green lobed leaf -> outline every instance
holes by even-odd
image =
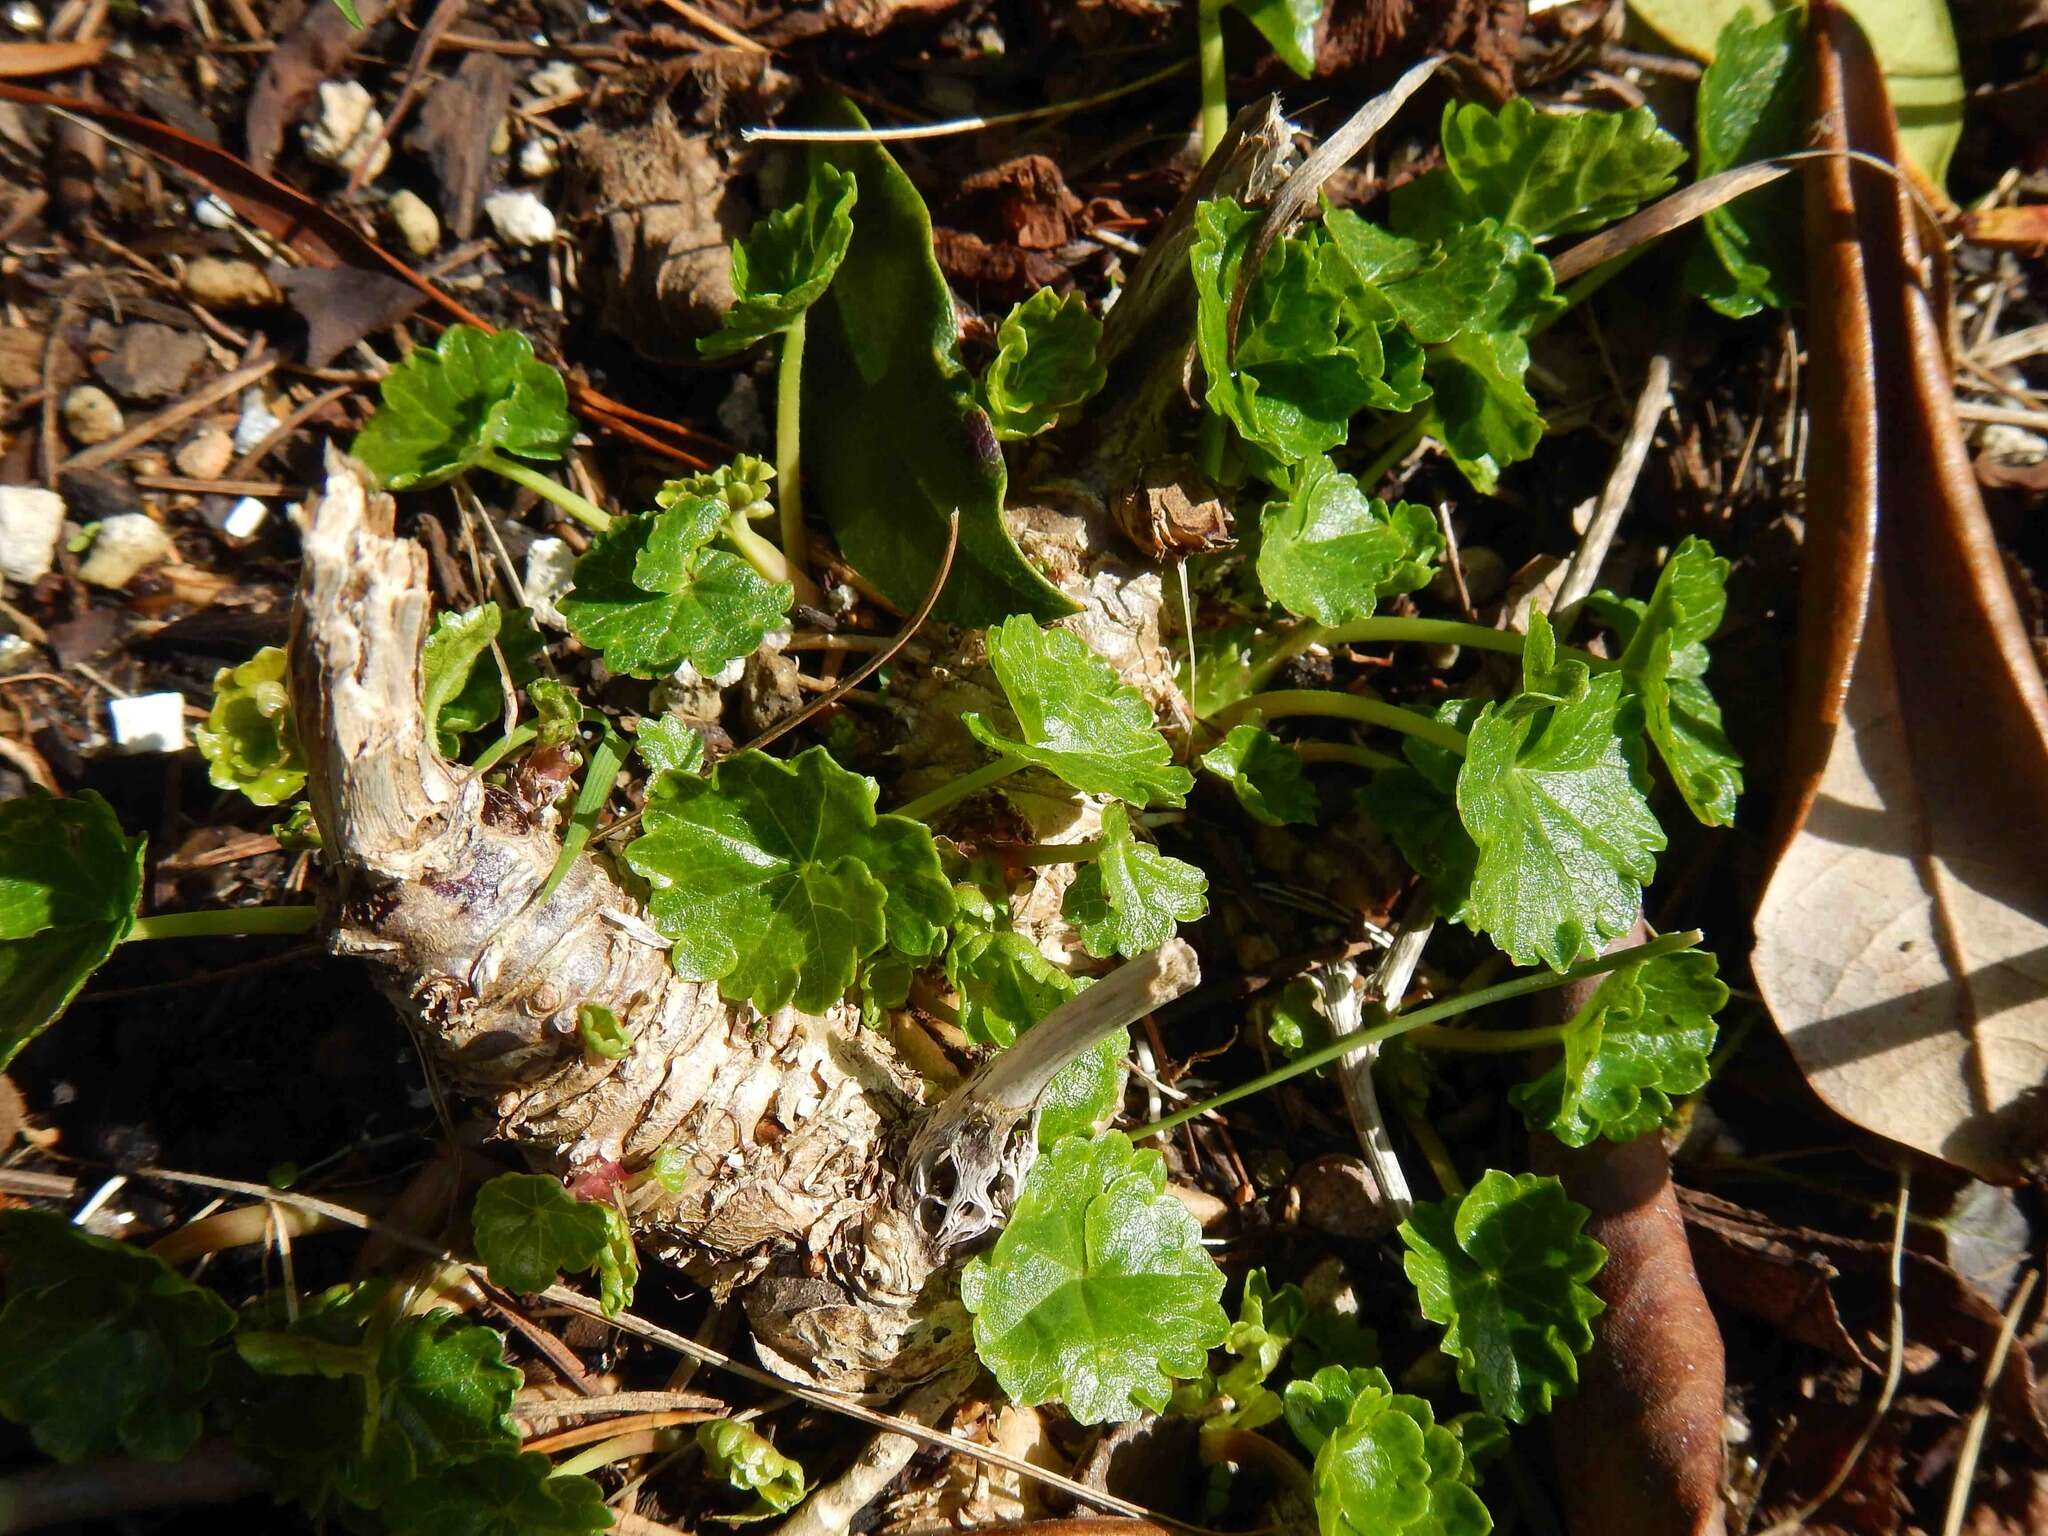
[[[385,489],[402,490],[439,485],[495,451],[532,459],[561,459],[574,434],[564,382],[558,372],[537,360],[527,337],[516,331],[486,332],[460,323],[446,328],[433,348],[417,347],[380,382],[380,407],[351,445],[351,453]]]
[[[1273,733],[1248,722],[1233,727],[1223,741],[1200,757],[1202,766],[1227,781],[1246,812],[1264,825],[1313,824],[1320,812],[1316,792],[1305,776],[1300,757]]]
[[[555,1475],[547,1457],[537,1453],[503,1452],[490,1457],[441,1468],[402,1487],[383,1514],[390,1536],[592,1536],[615,1523],[598,1484],[585,1475]]]
[[[424,719],[444,757],[457,757],[462,732],[478,728],[502,713],[502,693],[495,665],[480,670],[476,664],[487,655],[503,624],[503,612],[494,601],[462,612],[437,613],[420,654]]]
[[[981,381],[980,399],[1000,440],[1024,439],[1048,430],[1098,392],[1106,381],[1106,370],[1096,357],[1102,326],[1079,293],[1061,294],[1043,287],[1012,308],[998,330],[998,352]]]
[[[1050,620],[1076,611],[1075,605],[1037,571],[1014,544],[1002,515],[1008,473],[991,425],[974,398],[971,379],[957,357],[955,305],[933,253],[930,218],[915,188],[883,147],[869,142],[812,146],[811,158],[851,173],[858,183],[860,216],[837,279],[808,316],[801,415],[808,501],[822,514],[852,565],[906,613],[917,610],[939,571],[953,511],[960,515],[959,546],[934,615],[943,622],[981,626],[1019,612]],[[838,101],[824,114],[821,126],[865,128],[865,121],[852,106]]]
[[[741,453],[725,464],[665,481],[654,497],[658,507],[669,508],[689,499],[710,499],[722,502],[730,512],[756,520],[774,515],[771,491],[776,472],[772,465],[756,455]]]
[[[62,1013],[87,980],[134,928],[142,887],[145,838],[128,838],[109,804],[91,790],[60,800],[40,792],[0,803],[0,1070]]]
[[[1702,951],[1688,951],[1633,964],[1608,974],[1586,1004],[1565,1026],[1563,1060],[1535,1080],[1512,1089],[1509,1101],[1522,1112],[1531,1130],[1547,1130],[1567,1146],[1581,1147],[1602,1136],[1620,1143],[1658,1129],[1671,1116],[1674,1098],[1699,1091],[1709,1079],[1710,1058],[1717,1032],[1713,1015],[1727,1002],[1728,988],[1717,978],[1715,957]]]
[[[1632,602],[1602,591],[1589,598],[1589,611],[1624,636],[1621,673],[1642,700],[1645,732],[1696,819],[1709,826],[1731,826],[1742,787],[1741,760],[1723,731],[1721,712],[1704,679],[1709,663],[1707,642],[1720,626],[1726,607],[1725,585],[1730,566],[1705,540],[1689,536],[1667,559],[1648,604]]]
[[[1402,233],[1429,238],[1449,237],[1461,226],[1487,217],[1517,227],[1535,239],[1598,228],[1618,220],[1672,187],[1685,155],[1684,147],[1661,129],[1647,106],[1624,112],[1543,113],[1519,96],[1495,111],[1476,103],[1446,105],[1440,131],[1446,166],[1396,189],[1392,203],[1393,223]]]
[[[1131,1050],[1128,1029],[1120,1029],[1097,1043],[1054,1075],[1037,1102],[1036,1145],[1043,1151],[1071,1137],[1091,1137],[1108,1125],[1121,1107],[1127,1078],[1125,1060]]]
[[[1393,506],[1364,494],[1353,476],[1339,472],[1327,457],[1318,456],[1300,467],[1288,497],[1265,504],[1256,568],[1265,596],[1291,612],[1331,626],[1371,616],[1380,597],[1414,590],[1426,584],[1444,541],[1430,510],[1404,501]]]
[[[825,294],[855,235],[853,214],[859,191],[855,179],[835,166],[811,160],[802,199],[759,220],[732,249],[731,274],[735,300],[721,320],[720,329],[698,341],[699,352],[708,359],[724,358],[788,327]]]
[[[706,677],[715,674],[730,661],[751,654],[782,621],[794,597],[791,584],[769,582],[743,558],[712,546],[730,512],[721,500],[687,496],[653,513],[616,520],[576,562],[573,588],[557,605],[577,639],[602,653],[611,670],[643,677],[664,676],[686,662]]]
[[[1291,1432],[1304,1449],[1314,1455],[1348,1420],[1351,1406],[1361,1392],[1383,1378],[1376,1369],[1330,1364],[1288,1382],[1283,1391],[1284,1414]]]
[[[1554,633],[1541,613],[1532,613],[1524,655],[1523,691],[1504,702],[1487,702],[1470,727],[1466,760],[1457,780],[1458,813],[1478,852],[1468,906],[1469,918],[1519,964],[1543,963],[1559,971],[1632,926],[1665,839],[1640,786],[1640,765],[1629,756],[1636,733],[1618,672],[1589,678],[1583,662],[1556,663]]]
[[[1237,9],[1257,28],[1277,56],[1301,79],[1312,77],[1315,65],[1317,23],[1323,9],[1324,0],[1224,0],[1224,7]]]
[[[875,814],[875,782],[840,768],[823,748],[813,747],[786,764],[755,750],[725,758],[707,779],[663,774],[651,788],[640,837],[627,846],[625,860],[650,884],[649,919],[673,943],[672,958],[679,975],[719,983],[721,995],[768,1013],[791,1003],[812,1014],[829,1009],[855,980],[860,960],[888,946],[918,960],[938,953],[955,903],[927,828],[902,816]]]
[[[1161,853],[1133,836],[1125,807],[1111,803],[1102,812],[1102,847],[1093,861],[1080,868],[1063,901],[1062,914],[1077,929],[1088,952],[1099,959],[1116,953],[1132,959],[1159,947],[1173,937],[1179,923],[1198,921],[1206,912],[1206,877],[1199,868]]]
[[[234,1313],[211,1292],[184,1280],[158,1258],[83,1231],[51,1213],[16,1208],[0,1212],[0,1273],[5,1279],[5,1307],[0,1309],[0,1414],[27,1427],[38,1448],[58,1462],[73,1463],[120,1453],[151,1461],[176,1461],[190,1450],[203,1429],[201,1411],[214,1375],[218,1345],[234,1326]]]
[[[1266,1382],[1277,1369],[1306,1320],[1308,1309],[1301,1287],[1290,1283],[1274,1288],[1262,1267],[1248,1272],[1239,1304],[1239,1314],[1222,1341],[1223,1348],[1240,1359],[1219,1377],[1219,1389],[1242,1401],[1249,1388]]]
[[[502,1174],[488,1181],[477,1192],[470,1220],[476,1248],[494,1284],[520,1294],[538,1293],[554,1283],[560,1273],[595,1269],[609,1239],[605,1206],[576,1199],[553,1177],[531,1174]]]
[[[1359,793],[1360,807],[1390,838],[1423,881],[1435,912],[1469,926],[1476,926],[1468,904],[1479,852],[1459,816],[1456,795],[1462,760],[1450,752],[1410,736],[1402,739],[1405,766],[1375,771]],[[1467,731],[1483,706],[1476,700],[1456,700],[1438,706],[1434,719]]]
[[[1429,422],[1458,467],[1476,489],[1489,494],[1497,487],[1501,469],[1532,456],[1543,435],[1543,418],[1524,382],[1528,361],[1527,342],[1517,335],[1473,330],[1462,332],[1430,353],[1429,376],[1434,391]]]
[[[1060,628],[1042,628],[1024,615],[1014,615],[986,633],[990,663],[1015,717],[1017,736],[1005,736],[977,712],[963,715],[963,722],[975,739],[996,752],[1039,766],[1083,793],[1110,796],[1140,805],[1181,805],[1194,780],[1191,772],[1172,763],[1172,750],[1155,725],[1151,705],[1080,638]]]
[[[1165,1166],[1157,1152],[1138,1150],[1114,1131],[1092,1141],[1072,1137],[1056,1145],[1034,1165],[1003,1233],[989,1252],[971,1259],[961,1274],[961,1300],[974,1318],[975,1349],[1012,1401],[1028,1407],[1058,1398],[1081,1425],[1127,1420],[1165,1405],[1173,1379],[1197,1377],[1230,1325],[1219,1303],[1225,1279],[1201,1245],[1199,1227],[1183,1205],[1165,1191]]]
[[[744,1515],[720,1517],[727,1519],[761,1518],[786,1512],[800,1503],[808,1489],[802,1465],[778,1451],[769,1440],[745,1424],[732,1420],[716,1420],[698,1425],[695,1438],[712,1475],[720,1477],[736,1489],[756,1495],[755,1508]]]
[[[194,730],[196,744],[208,763],[209,781],[217,788],[239,791],[258,806],[275,806],[293,798],[304,787],[306,772],[287,688],[288,657],[280,647],[265,647],[241,665],[216,671],[213,697],[206,723]]]
[[[1345,1384],[1352,1394],[1344,1422],[1330,1430],[1317,1451],[1313,1478],[1320,1536],[1483,1536],[1493,1528],[1490,1514],[1472,1486],[1476,1478],[1457,1433],[1436,1423],[1431,1406],[1421,1397],[1395,1392],[1383,1371],[1372,1369],[1351,1373]]]
[[[1589,1212],[1566,1197],[1558,1178],[1488,1170],[1465,1196],[1421,1204],[1399,1230],[1407,1251],[1403,1263],[1426,1318],[1446,1327],[1441,1349],[1457,1361],[1459,1382],[1488,1412],[1518,1424],[1549,1410],[1554,1396],[1577,1388],[1577,1358],[1593,1346],[1591,1322],[1605,1307],[1587,1284],[1605,1262],[1606,1250],[1581,1231]]]
[[[705,753],[704,737],[701,733],[673,715],[643,717],[634,740],[634,748],[652,776],[667,773],[694,775],[701,771]]]
[[[1714,58],[1700,80],[1696,107],[1698,170],[1700,178],[1802,148],[1806,122],[1807,76],[1806,25],[1804,11],[1795,6],[1754,21],[1746,10],[1732,18],[1721,30]],[[1687,287],[1720,313],[1739,318],[1769,307],[1785,308],[1801,289],[1801,192],[1795,178],[1782,178],[1703,215],[1704,237],[1685,269]]]

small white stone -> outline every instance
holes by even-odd
[[[386,207],[387,215],[409,253],[418,258],[428,257],[437,249],[441,239],[441,229],[437,215],[425,201],[408,188],[394,193]]]
[[[92,385],[81,385],[69,390],[62,403],[62,415],[67,434],[80,446],[92,446],[108,441],[121,433],[126,425],[120,406],[104,390]]]
[[[112,737],[116,750],[125,755],[181,752],[186,746],[184,697],[176,691],[111,699],[108,706]]]
[[[251,452],[271,435],[280,425],[280,420],[268,407],[260,388],[251,386],[243,395],[240,417],[233,436],[234,449],[241,454]]]
[[[2012,423],[1992,423],[1981,426],[1977,443],[1984,454],[1995,461],[2025,466],[2041,463],[2048,458],[2048,438]]]
[[[37,648],[20,634],[0,634],[0,676],[30,667],[40,658]]]
[[[203,304],[229,308],[257,308],[275,306],[282,298],[281,292],[262,269],[251,261],[210,257],[197,258],[188,264],[184,273],[183,288],[187,296]]]
[[[567,61],[558,60],[543,66],[532,73],[526,81],[526,88],[542,101],[569,95],[581,89],[581,78],[575,66]]]
[[[224,519],[222,525],[223,530],[229,537],[241,539],[251,537],[261,526],[267,517],[268,509],[264,502],[255,497],[245,496],[236,502]]]
[[[552,143],[543,136],[536,135],[527,139],[521,146],[517,158],[517,167],[521,175],[533,180],[539,180],[553,173],[558,164]]]
[[[495,156],[506,154],[511,147],[511,130],[508,116],[501,116],[494,126],[488,146],[489,153]]]
[[[192,479],[205,481],[218,479],[233,461],[236,450],[233,436],[221,427],[208,426],[193,434],[176,452],[174,462],[180,474]]]
[[[18,32],[30,35],[40,34],[44,26],[44,19],[39,8],[25,0],[6,6],[5,18],[9,27]]]
[[[550,537],[536,539],[528,548],[523,576],[523,587],[529,608],[537,622],[558,629],[567,629],[567,623],[557,607],[557,600],[571,588],[576,555],[562,539]]]
[[[233,210],[222,200],[216,196],[209,194],[194,200],[192,207],[192,215],[195,221],[204,227],[217,230],[224,230],[233,227],[235,220]]]
[[[554,241],[557,231],[555,217],[543,201],[530,191],[496,193],[484,201],[484,210],[500,237],[513,244],[527,246],[544,246]]]
[[[146,514],[124,513],[102,520],[80,568],[79,577],[87,583],[110,589],[122,588],[139,573],[166,560],[175,549],[167,532]]]
[[[34,486],[0,486],[0,571],[8,580],[24,584],[32,583],[51,571],[66,511],[63,499],[55,492]]]
[[[388,164],[391,152],[389,144],[380,138],[384,121],[369,91],[356,81],[324,81],[318,88],[319,118],[303,130],[306,152],[314,161],[351,173],[368,157],[367,179],[374,179]]]

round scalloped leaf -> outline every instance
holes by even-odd
[[[460,323],[446,328],[433,348],[417,347],[380,383],[380,407],[349,448],[383,489],[404,490],[439,485],[496,450],[531,459],[561,459],[576,430],[568,411],[566,389],[559,372],[536,359],[530,341],[518,331],[488,332]]]
[[[209,765],[209,780],[217,788],[240,791],[256,805],[275,806],[295,796],[304,785],[306,774],[287,688],[287,656],[280,647],[265,647],[247,662],[215,673],[214,698],[205,724],[195,729],[195,741]]]

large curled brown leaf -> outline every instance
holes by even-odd
[[[1787,712],[1788,745],[1773,868],[1756,913],[1755,977],[1774,1018],[1811,1085],[1846,1120],[1993,1181],[2015,1181],[2048,1141],[2048,736],[2048,700],[1997,551],[1956,422],[1940,314],[1913,200],[1901,180],[1865,163],[1827,157],[1806,173],[1812,370],[1809,512],[1797,674]],[[1851,18],[1825,3],[1814,8],[1816,105],[1824,145],[1896,160],[1896,132],[1871,50]]]

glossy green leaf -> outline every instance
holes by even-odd
[[[974,1318],[975,1349],[1012,1401],[1028,1407],[1058,1398],[1079,1424],[1126,1420],[1165,1405],[1173,1379],[1197,1377],[1230,1324],[1219,1303],[1225,1279],[1201,1245],[1199,1228],[1184,1206],[1165,1191],[1165,1166],[1157,1152],[1136,1150],[1121,1134],[1109,1133],[1095,1140],[1066,1139],[1039,1158],[1000,1238],[989,1252],[971,1259],[961,1274],[961,1299]]]
[[[1469,917],[1519,964],[1544,963],[1559,971],[1632,926],[1665,839],[1640,786],[1641,765],[1630,757],[1637,729],[1625,720],[1624,678],[1612,671],[1590,679],[1582,662],[1556,663],[1554,635],[1541,613],[1532,613],[1524,657],[1523,693],[1484,706],[1469,730],[1467,758],[1456,783],[1459,814],[1478,851],[1469,904]]]
[[[1267,503],[1262,514],[1256,572],[1267,597],[1289,611],[1331,626],[1371,616],[1380,597],[1417,589],[1430,579],[1433,560],[1444,544],[1435,519],[1428,509],[1404,501],[1392,507],[1364,493],[1353,476],[1339,472],[1328,458],[1318,456],[1300,467],[1288,497]]]
[[[1806,122],[1807,74],[1806,17],[1795,7],[1754,22],[1747,11],[1731,19],[1720,33],[1714,59],[1701,78],[1696,106],[1698,171],[1700,178],[1802,148]],[[1696,248],[1686,270],[1687,287],[1723,314],[1742,318],[1767,306],[1784,308],[1801,289],[1801,193],[1797,178],[1789,176],[1706,213],[1701,222],[1706,237]]]
[[[1527,344],[1521,337],[1498,332],[1466,331],[1430,352],[1429,377],[1434,392],[1429,423],[1474,488],[1489,494],[1497,487],[1501,469],[1532,456],[1543,435],[1544,420],[1524,382],[1528,361]]]
[[[981,381],[980,398],[999,440],[1023,439],[1045,431],[1072,414],[1104,385],[1107,370],[1095,359],[1103,327],[1079,293],[1061,294],[1043,287],[1012,308],[998,330],[998,352]]]
[[[1077,636],[1058,628],[1043,628],[1019,614],[987,631],[988,658],[1013,713],[1015,734],[1006,735],[978,713],[964,714],[963,722],[975,739],[994,751],[1039,766],[1083,793],[1110,796],[1140,805],[1181,805],[1194,780],[1190,772],[1172,763],[1172,749],[1156,727],[1150,704]]]
[[[1042,1151],[1072,1137],[1092,1137],[1113,1119],[1122,1105],[1127,1078],[1125,1059],[1130,1051],[1129,1031],[1119,1029],[1058,1071],[1040,1096],[1037,1107],[1036,1143]]]
[[[1593,1346],[1591,1322],[1605,1307],[1587,1284],[1606,1261],[1605,1248],[1582,1233],[1589,1212],[1569,1199],[1555,1178],[1490,1170],[1463,1197],[1420,1203],[1399,1231],[1407,1251],[1403,1262],[1425,1317],[1445,1327],[1442,1351],[1457,1361],[1459,1382],[1488,1412],[1518,1424],[1549,1410],[1554,1396],[1576,1390],[1578,1357]]]
[[[174,1461],[190,1450],[202,1431],[202,1409],[220,1344],[234,1325],[234,1313],[214,1294],[183,1279],[160,1260],[118,1243],[92,1235],[50,1213],[16,1209],[0,1212],[0,1274],[5,1280],[5,1307],[0,1309],[0,1415],[26,1427],[42,1453],[67,1464],[122,1453],[150,1461]]]
[[[1180,923],[1198,921],[1206,912],[1206,878],[1199,868],[1161,853],[1133,836],[1125,807],[1112,803],[1102,810],[1102,847],[1094,860],[1080,869],[1063,900],[1062,915],[1077,928],[1089,953],[1101,959],[1117,953],[1131,959],[1157,948],[1173,937]]]
[[[245,663],[215,672],[214,695],[206,723],[194,730],[195,742],[208,764],[209,780],[216,788],[240,791],[256,805],[275,806],[293,798],[303,787],[306,774],[287,688],[287,657],[279,647],[265,647]]]
[[[560,1273],[594,1269],[609,1240],[605,1206],[575,1199],[555,1177],[526,1174],[504,1174],[487,1181],[478,1191],[470,1220],[477,1253],[486,1265],[493,1283],[518,1294],[536,1294],[554,1283]]]
[[[1014,544],[1002,517],[1007,475],[1001,449],[958,356],[955,305],[934,257],[929,216],[915,188],[882,146],[870,143],[813,146],[810,157],[851,173],[859,185],[859,219],[836,281],[808,316],[801,413],[807,501],[824,517],[850,563],[904,612],[916,611],[937,576],[953,511],[960,512],[960,544],[935,616],[954,624],[987,625],[1019,612],[1049,620],[1075,611],[1075,606],[1035,569]],[[858,111],[841,102],[825,113],[822,126],[866,127]]]
[[[1563,1060],[1538,1078],[1511,1091],[1510,1100],[1534,1129],[1547,1130],[1567,1146],[1583,1147],[1600,1136],[1619,1143],[1656,1130],[1672,1115],[1673,1099],[1704,1088],[1710,1073],[1709,1059],[1717,1033],[1714,1015],[1727,1001],[1728,989],[1717,977],[1715,957],[1702,951],[1688,951],[1637,963],[1607,974],[1589,1002],[1565,1025]]]
[[[495,664],[478,666],[486,658],[503,625],[503,612],[496,603],[486,603],[464,612],[443,612],[436,615],[421,654],[423,708],[426,722],[443,756],[453,758],[459,754],[461,733],[478,728],[502,714],[502,686]]]
[[[704,736],[673,715],[643,717],[634,739],[634,748],[651,775],[666,773],[694,775],[701,771],[705,752]]]
[[[1290,1431],[1305,1450],[1314,1455],[1347,1422],[1352,1404],[1361,1392],[1383,1378],[1376,1369],[1331,1364],[1288,1382],[1283,1393],[1284,1412]]]
[[[1314,824],[1320,810],[1315,790],[1305,776],[1300,757],[1273,733],[1251,723],[1234,726],[1221,743],[1201,756],[1202,766],[1227,781],[1246,812],[1264,825]]]
[[[858,186],[852,176],[831,165],[813,161],[801,200],[758,221],[732,249],[731,276],[735,298],[716,332],[699,340],[699,352],[708,359],[726,357],[788,327],[825,294],[853,239]]]
[[[1598,591],[1588,600],[1589,611],[1624,637],[1621,673],[1642,700],[1645,733],[1695,817],[1708,826],[1732,825],[1743,783],[1740,758],[1724,732],[1720,708],[1704,680],[1709,662],[1707,644],[1719,627],[1726,608],[1725,585],[1730,566],[1703,538],[1691,537],[1682,542],[1667,560],[1647,605]]]
[[[517,331],[487,332],[460,323],[444,329],[434,348],[416,348],[380,382],[380,407],[349,449],[380,486],[397,491],[441,484],[495,451],[542,461],[562,458],[574,434],[564,383],[556,371],[535,359],[530,341]]]
[[[1647,106],[1624,112],[1543,112],[1519,96],[1495,111],[1477,103],[1447,103],[1441,125],[1445,167],[1396,189],[1392,201],[1393,223],[1400,232],[1425,238],[1447,238],[1463,225],[1489,218],[1517,227],[1535,239],[1604,227],[1672,188],[1685,155],[1684,147],[1661,129]]]
[[[663,774],[651,788],[640,837],[626,848],[626,862],[650,884],[649,915],[656,928],[674,942],[672,957],[679,975],[719,983],[722,995],[768,1013],[789,1004],[816,1014],[832,1006],[855,981],[860,960],[888,946],[915,959],[937,954],[954,911],[954,898],[927,828],[904,817],[875,814],[876,784],[839,767],[822,748],[811,748],[787,764],[753,750],[724,759],[707,779]]]
[[[383,1516],[390,1536],[591,1536],[612,1526],[613,1518],[598,1483],[583,1475],[556,1476],[546,1455],[508,1452],[439,1469],[405,1486],[388,1504]]]
[[[1323,9],[1323,0],[1222,0],[1223,4],[1240,12],[1255,26],[1278,57],[1299,77],[1307,80],[1314,73],[1317,23]]]
[[[1222,1347],[1240,1359],[1238,1364],[1227,1369],[1219,1379],[1219,1389],[1241,1398],[1245,1388],[1265,1382],[1275,1373],[1305,1321],[1309,1310],[1301,1288],[1291,1283],[1273,1287],[1262,1267],[1247,1273],[1237,1315],[1225,1336]]]
[[[802,1500],[808,1488],[801,1464],[779,1452],[768,1439],[739,1421],[717,1420],[698,1425],[695,1438],[709,1472],[740,1491],[755,1494],[756,1507],[743,1516],[722,1518],[758,1518],[787,1512]]]
[[[108,803],[91,790],[62,800],[38,792],[0,803],[0,1070],[61,1014],[91,975],[133,929],[141,894],[145,838],[128,838]]]
[[[1331,1429],[1316,1452],[1313,1484],[1320,1536],[1487,1536],[1493,1521],[1473,1486],[1476,1477],[1457,1434],[1436,1423],[1431,1406],[1421,1397],[1396,1392],[1383,1371],[1372,1369],[1351,1373],[1345,1384],[1352,1394],[1344,1421]]]

